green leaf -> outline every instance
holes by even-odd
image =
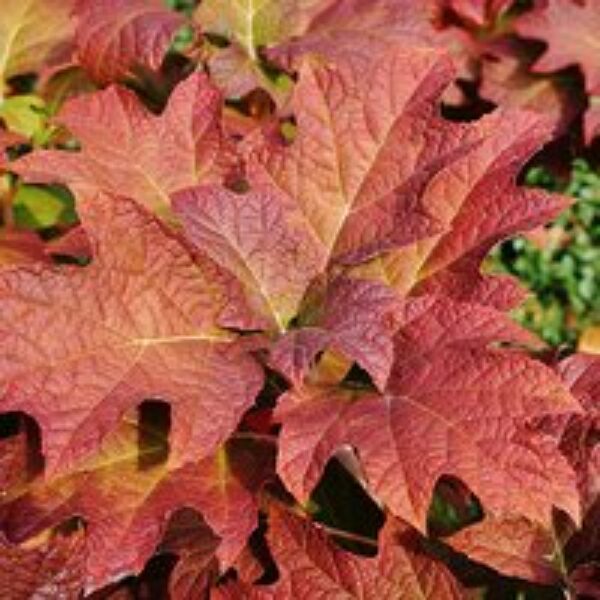
[[[71,194],[64,188],[60,186],[42,186],[21,184],[18,189],[13,202],[13,210],[16,224],[20,227],[30,229],[43,229],[61,225],[66,226],[74,223],[78,220],[74,207],[74,200]]]
[[[38,96],[34,95],[20,95],[4,99],[0,104],[0,116],[9,130],[33,140],[37,143],[43,143],[47,137],[47,115],[46,106],[44,100]]]

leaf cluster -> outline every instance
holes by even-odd
[[[489,273],[483,262],[499,241],[550,223],[571,203],[565,195],[521,184],[521,173],[535,154],[565,129],[563,105],[508,100],[449,108],[464,61],[451,50],[456,32],[468,48],[499,41],[517,17],[528,35],[565,0],[520,9],[509,2],[366,0],[203,0],[200,4],[146,0],[6,0],[0,14],[1,163],[0,298],[0,597],[217,599],[408,598],[456,599],[495,593],[594,596],[598,579],[598,360],[582,353],[559,361],[540,339],[510,319],[525,294],[513,277]],[[580,63],[588,85],[595,73],[574,44],[569,61]],[[576,16],[597,17],[597,2],[569,4]],[[563,68],[551,47],[544,69]],[[577,100],[567,106],[570,116],[583,114]],[[585,217],[575,208],[562,220]]]

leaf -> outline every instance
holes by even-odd
[[[557,135],[566,129],[583,107],[583,98],[570,87],[566,87],[559,76],[550,76],[531,72],[532,58],[529,58],[528,46],[526,42],[517,38],[507,38],[494,43],[488,51],[491,56],[485,60],[481,59],[481,83],[479,92],[482,97],[504,107],[512,107],[530,110],[544,114],[556,121]]]
[[[597,403],[595,398],[600,396],[600,360],[593,354],[580,353],[566,359],[559,363],[558,370],[559,374],[575,395],[583,406],[590,412],[597,412]]]
[[[262,47],[269,45],[301,29],[304,22],[309,18],[309,14],[321,4],[323,0],[204,0],[194,13],[194,20],[204,32],[227,40],[229,44],[223,48],[221,44],[204,45],[207,56],[207,64],[213,80],[228,98],[241,98],[260,86],[269,92],[278,105],[284,105],[293,82],[283,73],[275,74],[273,69],[267,69],[261,55]],[[207,35],[207,40],[211,41],[211,37]]]
[[[169,590],[171,597],[192,600],[196,598],[200,599],[204,597],[212,582],[218,575],[218,566],[215,556],[215,551],[219,544],[219,540],[200,516],[192,510],[184,509],[177,512],[170,521],[168,529],[161,545],[161,550],[176,553],[179,558],[170,576]]]
[[[301,16],[289,21],[297,26],[297,30],[286,32],[287,39],[267,51],[268,58],[288,69],[296,69],[302,57],[313,53],[323,57],[338,59],[347,55],[362,56],[367,59],[388,46],[400,43],[417,47],[436,45],[438,33],[433,29],[432,22],[435,12],[430,2],[415,3],[409,0],[372,0],[368,2],[361,0],[325,0],[318,5],[319,10],[304,11]]]
[[[0,109],[6,126],[23,132],[21,137],[0,128],[6,240],[15,233],[14,224],[43,229],[38,236],[18,235],[0,248],[0,409],[41,430],[0,440],[0,562],[9,553],[25,567],[26,583],[70,530],[81,535],[77,589],[63,591],[55,581],[69,557],[24,596],[245,598],[463,598],[461,564],[475,567],[489,588],[506,583],[489,569],[575,588],[575,568],[586,586],[598,551],[597,502],[600,461],[595,367],[587,356],[556,365],[548,349],[504,314],[525,296],[513,278],[494,277],[489,251],[504,238],[553,219],[569,200],[523,186],[523,169],[556,134],[559,103],[547,87],[529,88],[539,78],[517,48],[513,70],[497,71],[498,98],[533,110],[499,108],[482,118],[447,103],[457,63],[476,112],[486,110],[483,64],[501,55],[506,35],[522,49],[532,44],[508,31],[521,8],[506,1],[302,0],[167,0],[79,0],[63,50],[39,60],[31,73],[11,80]],[[332,457],[362,500],[349,512],[329,500],[338,490],[330,466]],[[59,205],[28,182],[68,185],[78,208],[66,221]],[[560,581],[546,558],[545,531],[557,529]],[[384,526],[376,543],[377,525],[362,538],[361,506],[370,506]],[[447,542],[437,537],[483,514],[486,520]],[[488,565],[486,570],[454,554],[452,542]],[[199,40],[188,18],[198,6],[204,38]],[[166,88],[173,90],[162,112],[151,98]],[[380,550],[375,557],[348,553],[349,546]],[[439,48],[466,39],[456,57]],[[160,413],[148,432],[147,410],[158,405]],[[584,97],[582,89],[567,101],[572,111]],[[331,525],[308,520],[303,507]],[[545,0],[530,11],[544,13]]]
[[[546,50],[533,66],[534,71],[540,73],[550,73],[576,65],[580,67],[585,78],[585,88],[590,97],[590,107],[585,113],[585,122],[584,131],[586,142],[591,143],[596,133],[596,124],[599,119],[595,116],[594,95],[600,94],[600,70],[598,66],[598,55],[597,32],[600,27],[600,6],[596,0],[549,0],[520,17],[516,22],[516,30],[523,37],[546,41]],[[569,26],[565,27],[566,22]]]
[[[538,72],[553,72],[577,64],[581,65],[586,81],[586,88],[589,92],[600,88],[600,70],[598,60],[597,32],[600,27],[600,2],[596,0],[586,0],[581,2],[574,0],[549,0],[543,5],[524,15],[516,22],[517,33],[525,37],[544,40],[548,45],[547,50],[533,67]]]
[[[270,190],[255,189],[246,194],[237,194],[216,186],[198,188],[182,192],[173,197],[174,209],[183,222],[187,236],[197,247],[230,272],[244,284],[249,302],[255,305],[255,311],[266,318],[275,331],[284,331],[290,321],[296,314],[300,303],[311,280],[325,269],[326,254],[320,242],[302,215],[286,196]]]
[[[331,3],[332,0],[274,0],[204,0],[195,12],[195,18],[206,31],[226,37],[236,42],[253,61],[257,58],[257,50],[262,47],[271,45],[287,36],[302,30],[302,25],[310,15],[324,4]]]
[[[561,578],[557,565],[552,564],[557,549],[551,533],[525,519],[515,518],[497,519],[486,517],[483,521],[465,528],[447,540],[453,548],[465,554],[470,558],[492,568],[509,577],[515,577],[548,585],[557,584]]]
[[[85,567],[87,589],[100,587],[125,574],[140,571],[161,540],[169,519],[180,507],[187,506],[201,513],[219,541],[216,551],[225,569],[238,556],[256,523],[256,509],[252,496],[232,474],[230,464],[236,457],[223,449],[178,469],[171,469],[167,462],[144,468],[141,463],[144,457],[152,454],[160,442],[156,433],[145,445],[140,442],[140,431],[135,424],[125,423],[106,438],[96,455],[78,465],[70,474],[47,481],[39,480],[25,493],[3,507],[3,528],[12,540],[22,541],[75,516],[85,520],[87,556]]]
[[[29,456],[26,433],[19,430],[16,434],[9,437],[0,439],[0,495],[4,494],[11,488],[25,482],[27,478],[28,472]]]
[[[395,353],[404,360],[448,347],[467,347],[480,348],[489,344],[510,343],[523,346],[539,346],[539,340],[532,334],[522,328],[508,316],[488,306],[453,301],[443,296],[423,296],[407,301],[404,306],[404,314],[401,327],[394,341]]]
[[[231,43],[226,49],[212,48],[208,63],[211,74],[227,96],[239,97],[258,87],[266,88],[279,106],[286,106],[291,81],[286,75],[273,69],[273,65],[293,70],[302,56],[312,52],[331,58],[351,53],[357,55],[363,50],[370,57],[376,48],[381,49],[394,42],[404,34],[416,37],[417,31],[424,37],[431,33],[427,10],[402,0],[378,0],[365,3],[360,0],[236,0],[231,2],[222,0],[204,0],[194,15],[203,30],[228,39]]]
[[[80,225],[76,225],[60,237],[54,239],[49,242],[46,247],[47,254],[58,256],[67,256],[79,259],[88,263],[92,256],[92,252],[89,238],[84,228]]]
[[[442,564],[427,556],[420,547],[421,541],[417,533],[399,521],[390,518],[380,533],[379,553],[376,558],[359,557],[337,547],[320,527],[281,508],[272,507],[269,513],[268,544],[279,568],[280,576],[279,580],[274,586],[254,588],[257,598],[273,599],[323,597],[334,597],[353,599],[433,598],[443,600],[464,598],[463,590]],[[216,594],[216,598],[228,596]],[[264,595],[260,594],[259,590],[264,590]]]
[[[498,283],[483,276],[480,270],[483,259],[497,242],[517,232],[533,228],[550,220],[569,205],[570,201],[565,197],[515,185],[517,176],[524,162],[550,137],[553,125],[543,117],[527,111],[499,110],[462,129],[452,129],[452,143],[457,149],[462,147],[455,158],[442,166],[428,181],[421,202],[431,216],[439,221],[444,232],[386,254],[358,272],[381,279],[398,290],[401,295],[442,292],[464,301],[479,302],[491,293],[505,298],[507,290],[498,290]],[[509,298],[514,296],[513,286],[509,284]]]
[[[58,534],[51,537],[45,536],[23,547],[8,544],[0,535],[0,595],[8,600],[19,600],[27,598],[40,598],[52,596],[72,600],[78,599],[83,580],[83,569],[86,551],[83,531],[79,530],[69,535]]]
[[[93,452],[107,432],[114,428],[123,414],[146,398],[163,398],[173,405],[174,423],[172,442],[173,464],[209,455],[231,432],[262,386],[262,372],[234,336],[219,327],[219,323],[244,328],[243,304],[235,283],[205,258],[195,262],[184,245],[141,208],[123,198],[101,195],[89,198],[78,210],[95,254],[88,268],[39,266],[0,271],[0,338],[7,351],[0,360],[0,410],[21,410],[34,417],[41,426],[48,473],[67,472],[80,457]]]
[[[211,590],[210,596],[210,600],[237,600],[244,597],[244,600],[273,600],[273,596],[258,586],[253,586],[247,583],[239,581],[229,581]]]
[[[170,193],[205,182],[220,180],[230,164],[221,132],[219,120],[221,100],[218,92],[201,73],[195,73],[176,87],[164,112],[158,116],[153,115],[143,107],[133,92],[114,86],[99,92],[78,97],[69,101],[56,118],[76,136],[83,147],[81,152],[53,150],[40,150],[11,163],[9,167],[29,181],[40,183],[60,182],[77,189],[98,189],[120,195],[129,195],[142,204],[163,215],[170,215]]]
[[[560,448],[577,475],[577,484],[584,510],[590,507],[596,500],[600,492],[600,415],[592,413],[584,415],[573,415],[567,420],[560,438]]]
[[[290,146],[267,139],[249,145],[249,171],[252,184],[277,188],[298,205],[334,261],[348,263],[361,261],[384,251],[432,234],[439,230],[420,198],[422,186],[452,157],[441,144],[430,139],[439,130],[445,130],[447,124],[439,118],[434,104],[452,75],[449,63],[434,50],[414,48],[395,49],[379,56],[365,73],[349,60],[337,65],[318,66],[313,62],[305,62],[295,94],[295,115],[298,125],[297,136]]]
[[[575,582],[578,579],[577,566],[592,562],[597,562],[598,552],[600,545],[600,503],[597,496],[595,501],[589,506],[587,510],[580,528],[574,531],[572,527],[567,527],[565,533],[568,535],[563,536],[563,551],[567,564],[572,570],[569,580],[572,576]]]
[[[140,65],[155,70],[159,68],[176,32],[186,22],[181,14],[170,10],[159,0],[82,0],[77,4],[76,13],[77,20],[76,39],[76,56],[79,62],[96,82],[104,84],[120,81],[133,76]]]
[[[223,93],[226,98],[235,99],[242,99],[256,89],[261,88],[269,92],[269,101],[274,101],[278,107],[284,108],[289,99],[293,83],[292,79],[286,74],[273,69],[269,70],[262,62],[257,62],[247,55],[241,46],[234,44],[224,47],[211,47],[206,61],[211,78]]]
[[[299,388],[286,393],[274,414],[282,424],[278,471],[287,487],[298,499],[305,501],[316,484],[327,461],[336,450],[346,444],[356,449],[370,492],[382,501],[396,515],[423,531],[434,485],[443,474],[458,477],[481,499],[485,509],[494,514],[517,513],[543,525],[549,522],[552,505],[562,506],[576,517],[579,511],[573,473],[551,439],[537,434],[524,425],[535,416],[579,411],[578,405],[548,367],[514,351],[502,351],[475,344],[479,319],[475,318],[465,326],[470,335],[453,328],[452,320],[439,323],[435,313],[425,312],[419,327],[423,340],[432,332],[432,346],[425,344],[421,352],[405,352],[412,345],[403,339],[403,328],[399,331],[394,364],[386,389],[380,394],[327,387]],[[444,337],[439,330],[445,327],[453,337]],[[484,330],[481,337],[493,334]]]
[[[378,388],[383,389],[387,381],[394,357],[392,338],[400,319],[401,305],[393,290],[376,282],[339,277],[329,284],[318,306],[317,315],[312,317],[300,314],[301,319],[307,319],[306,327],[288,332],[273,345],[269,362],[295,386],[301,386],[316,361],[318,354],[327,348],[343,355],[351,362],[357,362],[372,378]],[[310,308],[304,310],[310,313]]]
[[[48,257],[45,253],[44,243],[37,235],[31,232],[9,228],[0,228],[0,270],[5,267],[28,263],[41,262],[49,262]]]
[[[34,138],[39,139],[43,139],[44,130],[46,123],[46,108],[43,99],[35,95],[17,95],[4,99],[0,105],[0,117],[4,122],[8,130],[29,139]]]
[[[74,58],[72,56],[70,60],[55,67],[46,69],[40,72],[37,86],[41,97],[45,100],[48,114],[52,117],[56,115],[63,104],[69,98],[86,93],[97,91],[97,87],[85,70],[74,62]]]
[[[600,395],[600,364],[594,355],[576,354],[559,363],[558,372],[585,410],[585,414],[567,414],[558,419],[541,423],[559,442],[560,448],[577,475],[577,484],[584,510],[590,508],[596,501],[600,492],[600,412],[598,408],[598,399]]]
[[[73,198],[65,190],[55,187],[48,186],[44,187],[21,184],[17,189],[13,201],[13,211],[16,224],[20,227],[32,229],[41,229],[58,226],[66,226],[74,224],[77,218],[74,208]]]
[[[42,67],[61,59],[70,48],[74,27],[70,16],[76,0],[4,0],[0,17],[0,95],[4,94],[7,80],[15,76],[37,71]]]

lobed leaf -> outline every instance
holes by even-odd
[[[552,440],[529,430],[525,423],[537,416],[579,411],[578,405],[548,368],[520,353],[487,348],[476,343],[478,319],[469,323],[470,335],[453,327],[452,321],[439,324],[435,313],[425,312],[421,325],[422,337],[426,340],[428,330],[434,334],[432,347],[425,343],[413,350],[400,327],[392,372],[382,395],[322,386],[299,388],[286,393],[276,411],[276,417],[282,424],[278,471],[287,486],[297,498],[305,500],[317,483],[322,471],[332,454],[344,444],[355,448],[363,469],[369,490],[395,514],[423,531],[434,485],[443,474],[456,476],[469,486],[492,514],[514,513],[529,517],[534,522],[549,524],[552,504],[560,506],[578,518],[579,500],[574,488],[574,474]],[[446,337],[438,332],[445,326],[450,336]],[[512,336],[509,326],[504,335]]]
[[[38,480],[23,494],[15,498],[3,508],[2,522],[5,533],[14,541],[23,541],[46,529],[76,516],[86,522],[85,541],[85,584],[88,589],[98,588],[129,572],[138,573],[158,546],[166,530],[169,517],[182,507],[192,508],[202,514],[217,537],[217,554],[225,567],[232,563],[241,551],[256,523],[256,508],[252,496],[233,475],[229,462],[236,457],[223,449],[178,469],[171,468],[167,462],[143,468],[143,457],[155,451],[156,439],[145,446],[140,443],[140,432],[135,424],[125,423],[104,441],[97,454],[76,466],[69,474],[46,481]]]
[[[586,89],[590,92],[600,89],[600,71],[597,55],[597,32],[600,25],[600,2],[596,0],[549,0],[543,5],[521,17],[516,26],[519,33],[523,36],[547,41],[547,50],[537,62],[534,67],[537,72],[547,72],[556,71],[578,63],[584,72],[586,80]]]
[[[406,597],[447,600],[464,598],[464,591],[442,564],[427,556],[419,545],[419,535],[401,522],[390,518],[380,533],[378,557],[374,558],[358,557],[340,549],[318,525],[280,508],[272,507],[269,513],[269,527],[267,535],[270,549],[279,566],[279,581],[273,586],[251,588],[247,586],[233,584],[217,590],[211,598],[221,599],[241,597],[272,599],[322,597],[336,597],[352,599],[380,599],[389,600]]]
[[[119,195],[127,195],[160,214],[170,216],[170,194],[203,182],[220,181],[232,164],[221,130],[220,120],[221,96],[203,74],[196,73],[178,85],[171,96],[164,112],[158,116],[151,114],[131,91],[115,86],[99,92],[74,98],[65,105],[57,118],[81,142],[82,152],[54,150],[39,150],[11,163],[9,168],[31,182],[59,182],[69,185],[75,190],[100,190]]]
[[[487,25],[506,9],[509,8],[512,2],[511,0],[437,0],[442,8],[450,8],[463,18],[480,27]]]
[[[389,249],[408,243],[439,231],[437,220],[421,202],[420,189],[451,156],[429,138],[431,133],[448,125],[437,117],[434,104],[452,75],[449,63],[436,51],[418,48],[397,48],[378,56],[366,74],[352,60],[321,66],[313,62],[305,62],[295,94],[297,134],[290,146],[268,139],[258,140],[249,151],[249,173],[252,184],[277,188],[299,206],[333,261],[347,263],[362,261]]]
[[[77,25],[75,39],[77,61],[84,67],[94,81],[103,84],[121,81],[134,75],[137,68],[144,66],[157,71],[176,32],[185,22],[183,16],[169,9],[159,0],[80,0],[76,7]]]
[[[491,294],[491,299],[483,302],[494,304],[499,300],[501,305],[514,294],[513,286],[492,281],[482,276],[480,270],[483,259],[496,243],[518,231],[530,229],[551,219],[567,207],[571,201],[558,195],[516,186],[517,176],[526,159],[549,138],[552,132],[552,123],[530,111],[497,111],[465,127],[448,129],[443,139],[454,147],[456,154],[426,181],[420,202],[441,225],[443,232],[394,250],[372,262],[363,272],[384,280],[401,294],[444,293],[461,300],[480,302]],[[428,139],[429,145],[439,142]]]
[[[219,326],[223,323],[245,324],[237,319],[244,305],[234,282],[207,259],[194,260],[184,245],[148,214],[127,199],[98,194],[79,209],[94,252],[92,264],[86,268],[39,266],[0,272],[0,338],[7,351],[0,359],[1,410],[21,410],[33,416],[42,427],[44,452],[49,473],[68,471],[80,457],[93,452],[126,411],[146,398],[162,398],[172,403],[174,412],[173,447],[174,463],[208,455],[229,435],[262,386],[262,372],[234,337]]]

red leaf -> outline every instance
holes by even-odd
[[[518,513],[544,525],[549,522],[552,505],[562,506],[577,518],[579,512],[573,474],[553,441],[526,429],[526,422],[536,416],[577,411],[578,405],[549,369],[519,353],[485,349],[476,345],[478,324],[483,325],[482,338],[493,334],[495,328],[485,331],[485,322],[474,318],[470,324],[470,335],[447,320],[440,324],[434,312],[425,312],[420,327],[422,339],[426,340],[430,331],[434,341],[431,347],[424,341],[420,354],[410,350],[411,329],[404,342],[401,328],[395,363],[385,392],[381,395],[346,391],[331,388],[299,389],[286,394],[276,412],[276,418],[282,422],[278,471],[288,487],[297,498],[305,500],[315,486],[328,459],[341,445],[348,444],[356,449],[370,490],[396,514],[422,530],[435,483],[443,475],[454,475],[466,483],[492,513]],[[440,325],[448,327],[448,338],[440,330]],[[509,329],[496,333],[513,335]]]
[[[204,187],[183,192],[174,196],[174,208],[183,221],[188,236],[195,245],[243,283],[249,302],[255,306],[256,313],[264,317],[275,331],[284,331],[291,319],[296,316],[299,305],[311,280],[325,269],[327,255],[325,250],[300,211],[283,195],[275,191],[256,189],[246,194],[236,194],[225,189]]]
[[[122,80],[133,75],[137,67],[142,66],[157,70],[175,34],[185,21],[182,15],[170,10],[159,0],[79,0],[76,11],[77,23],[76,37],[77,59],[97,83],[105,84]]]
[[[422,201],[422,192],[427,183],[454,156],[436,136],[443,137],[449,125],[438,117],[435,103],[452,76],[449,62],[436,51],[412,47],[396,49],[379,55],[371,61],[366,77],[361,63],[348,59],[336,65],[317,66],[316,61],[304,64],[295,94],[297,135],[290,147],[270,140],[257,141],[249,156],[250,177],[254,184],[271,186],[280,190],[299,206],[334,261],[349,263],[361,261],[390,249],[436,233],[439,229]]]
[[[313,14],[333,0],[249,0],[245,2],[232,2],[228,0],[204,0],[197,8],[194,17],[203,31],[226,38],[229,42],[226,48],[209,47],[208,64],[212,78],[224,91],[227,97],[240,97],[260,86],[270,91],[274,97],[283,96],[284,90],[269,78],[265,74],[261,67],[259,53],[262,49],[292,36],[302,33]]]
[[[447,540],[453,548],[465,554],[470,558],[496,570],[509,577],[516,577],[543,584],[551,585],[559,583],[561,576],[553,562],[554,555],[557,550],[551,533],[525,519],[517,518],[496,519],[488,517],[482,522],[467,527]]]
[[[600,359],[594,355],[580,353],[566,359],[559,364],[558,369],[559,373],[564,381],[569,386],[573,393],[587,410],[594,413],[598,411],[598,406],[596,398],[600,397]]]
[[[528,57],[528,44],[523,40],[515,37],[502,38],[489,46],[487,50],[488,56],[481,60],[481,83],[479,92],[482,97],[504,107],[522,108],[547,115],[555,122],[557,135],[563,132],[583,108],[583,98],[574,89],[564,86],[559,76],[549,76],[531,72],[532,59]]]
[[[48,242],[45,249],[46,253],[50,255],[59,255],[75,257],[91,257],[92,253],[88,236],[85,230],[81,225],[77,225],[58,238],[56,238]]]
[[[43,537],[25,546],[12,546],[0,535],[0,596],[8,600],[23,600],[29,598],[59,598],[67,600],[75,600],[80,597],[80,591],[83,585],[84,575],[83,571],[86,553],[83,531],[79,530],[68,536],[58,534],[52,537]]]
[[[203,74],[196,73],[180,84],[174,91],[164,112],[158,117],[146,110],[134,93],[121,87],[113,86],[103,91],[78,97],[69,101],[57,117],[78,139],[83,147],[81,153],[55,150],[39,150],[10,164],[10,168],[27,179],[38,182],[58,181],[84,191],[91,188],[132,197],[142,204],[164,215],[170,215],[170,193],[196,185],[201,182],[220,180],[231,164],[222,135],[219,121],[221,106],[220,95]]]
[[[600,565],[596,562],[580,565],[574,569],[569,578],[569,587],[577,597],[586,598],[594,598],[600,596]]]
[[[296,386],[300,386],[310,371],[318,354],[327,348],[342,354],[351,362],[356,362],[369,373],[378,388],[383,389],[387,381],[394,357],[392,338],[399,321],[401,305],[393,290],[376,282],[352,279],[338,278],[328,287],[317,318],[309,321],[310,326],[288,332],[272,347],[270,360],[272,365]]]
[[[15,435],[0,440],[0,495],[4,494],[14,486],[26,482],[28,467],[28,458],[27,437],[25,431],[20,431]]]
[[[79,465],[68,476],[34,482],[29,491],[3,508],[3,527],[11,539],[21,541],[76,515],[86,522],[87,555],[85,570],[87,588],[98,588],[125,574],[140,571],[160,542],[170,516],[180,507],[187,506],[200,512],[220,540],[216,552],[224,568],[230,565],[240,553],[256,523],[256,507],[251,495],[232,474],[230,462],[235,461],[235,454],[228,455],[225,449],[178,469],[171,469],[167,463],[141,468],[140,459],[154,451],[152,443],[147,447],[139,446],[137,426],[126,424],[107,438],[98,454]]]
[[[414,295],[446,295],[459,302],[474,303],[495,308],[500,311],[508,311],[520,305],[528,295],[527,291],[518,279],[511,276],[499,275],[486,275],[481,268],[484,251],[471,256],[467,255],[445,269],[437,273],[433,277],[424,279],[419,283],[413,282],[413,289],[409,280],[403,280],[398,270],[402,264],[400,260],[391,257],[380,269],[378,276],[390,277],[394,278],[398,277],[396,285],[400,284],[400,291],[408,289],[413,291]]]
[[[594,96],[600,89],[600,70],[598,60],[597,32],[600,28],[600,0],[548,0],[518,19],[515,29],[524,37],[543,40],[548,46],[533,68],[536,72],[545,73],[557,71],[572,66],[579,65],[585,77],[585,87],[592,104],[590,110],[586,112],[584,135],[589,144],[597,133],[597,124],[598,119],[595,115]]]
[[[514,344],[539,346],[540,342],[534,335],[520,327],[509,316],[483,305],[455,302],[442,296],[423,296],[406,302],[403,324],[395,340],[395,353],[404,360],[420,354],[437,351],[448,346],[470,346],[475,348],[501,342],[509,342]]]
[[[600,88],[600,69],[598,61],[597,33],[600,28],[600,0],[547,0],[543,5],[524,15],[519,19],[516,26],[521,36],[545,40],[549,47],[535,65],[535,70],[539,72],[553,72],[578,63],[581,67],[586,77],[586,89],[590,92]]]
[[[597,407],[600,396],[600,362],[594,355],[576,354],[561,362],[558,366],[559,373],[574,395],[586,410],[584,414],[566,414],[554,419],[548,418],[536,425],[554,436],[559,442],[561,450],[568,460],[577,475],[577,482],[583,508],[587,510],[595,503],[600,492],[600,412]]]
[[[45,243],[34,233],[29,231],[4,228],[0,228],[0,269],[3,268],[18,265],[39,262],[49,262],[45,250]]]
[[[189,600],[203,600],[213,580],[218,576],[218,564],[215,558],[215,551],[219,543],[219,539],[196,513],[188,509],[184,509],[173,515],[160,550],[176,553],[179,558],[170,576],[169,591],[173,598]]]
[[[432,46],[436,41],[432,21],[436,12],[430,2],[415,2],[411,0],[371,0],[367,3],[362,0],[326,0],[321,3],[320,10],[316,10],[309,4],[310,10],[304,11],[300,19],[293,20],[297,28],[287,34],[295,34],[292,38],[269,50],[267,54],[270,59],[288,68],[295,67],[303,55],[314,53],[330,58],[353,54],[357,57],[362,54],[367,61],[379,50],[400,41],[419,47],[425,43]]]
[[[446,600],[463,598],[463,591],[454,578],[442,564],[424,554],[420,546],[420,537],[414,530],[399,521],[390,518],[380,534],[379,551],[377,558],[358,557],[337,547],[319,526],[279,508],[272,507],[269,513],[269,523],[267,537],[271,551],[278,564],[280,579],[274,586],[258,587],[250,591],[249,598],[281,599],[296,598],[338,597],[369,600],[403,598],[417,598]],[[214,598],[229,596],[217,593]],[[264,595],[258,591],[264,589]]]
[[[597,496],[595,502],[589,507],[580,528],[574,532],[572,526],[561,524],[565,531],[560,531],[563,544],[563,555],[568,566],[571,570],[568,579],[577,591],[577,581],[581,575],[581,583],[586,584],[592,583],[595,570],[590,568],[597,560],[600,544],[600,502]],[[586,590],[584,586],[581,593],[585,594]]]
[[[498,111],[458,130],[451,127],[452,137],[449,142],[456,148],[456,155],[439,169],[429,180],[421,201],[429,214],[444,226],[443,233],[390,252],[373,263],[366,272],[391,284],[401,293],[445,293],[463,300],[479,302],[480,293],[484,298],[497,285],[482,278],[480,271],[481,261],[498,241],[513,234],[547,222],[571,203],[567,198],[537,190],[517,187],[516,180],[519,171],[527,159],[548,139],[553,128],[551,122],[539,115],[523,111]]]
[[[214,50],[207,60],[212,79],[227,98],[242,98],[258,87],[265,87],[275,95],[277,88],[269,84],[269,80],[264,75],[260,68],[259,64],[255,62],[245,53],[243,48],[235,44]]]
[[[0,339],[9,352],[0,357],[1,410],[22,410],[37,419],[43,432],[43,446],[49,472],[67,471],[78,457],[94,451],[106,433],[115,426],[125,411],[147,398],[163,398],[173,404],[174,424],[172,443],[174,462],[209,455],[231,432],[262,386],[262,371],[244,352],[244,346],[218,325],[238,315],[243,307],[233,282],[206,259],[194,261],[184,246],[152,217],[128,200],[98,195],[85,202],[79,211],[94,251],[93,263],[87,268],[41,266],[0,271]]]

